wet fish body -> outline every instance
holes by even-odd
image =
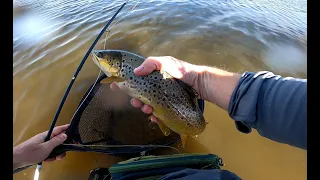
[[[119,87],[130,96],[136,98],[153,107],[153,115],[158,118],[158,124],[164,135],[169,135],[170,129],[186,138],[187,134],[193,136],[198,135],[204,131],[206,124],[204,117],[197,103],[197,94],[192,88],[184,83],[180,82],[164,71],[154,71],[150,74],[146,76],[136,76],[133,71],[133,70],[144,62],[145,58],[141,56],[125,51],[118,50],[96,50],[92,52],[93,59],[95,63],[109,78],[105,79],[108,83],[112,82],[116,82]]]

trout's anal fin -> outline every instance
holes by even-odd
[[[158,119],[157,122],[158,125],[160,129],[165,136],[168,136],[169,135],[171,130]],[[147,119],[150,119],[151,121],[151,116]]]
[[[182,134],[180,134],[181,144],[182,142],[182,147],[185,148],[185,146],[187,139],[188,135]]]
[[[101,84],[109,83],[116,82],[121,82],[125,81],[123,78],[114,76],[110,76],[112,77],[108,77],[100,81]]]

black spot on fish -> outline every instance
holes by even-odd
[[[147,89],[144,89],[144,92],[147,92]]]
[[[167,108],[170,108],[169,104],[168,106],[167,104]]]
[[[151,101],[151,98],[148,98],[149,101]]]
[[[159,88],[161,88],[160,84],[158,87]]]
[[[161,99],[164,101],[165,101],[165,98]]]
[[[134,78],[132,77],[128,78],[131,80]]]
[[[156,90],[153,90],[153,92],[156,92]]]
[[[156,84],[153,84],[153,87],[156,87]]]
[[[154,78],[155,79],[157,79],[156,75]]]
[[[155,93],[153,96],[156,97]]]
[[[146,82],[144,82],[143,85],[146,85]]]

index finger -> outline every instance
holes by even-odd
[[[58,126],[53,129],[50,139],[55,136],[64,132],[68,129],[69,125],[70,124],[66,124],[64,125]]]
[[[54,128],[51,134],[50,139],[57,135],[62,133],[66,131],[69,126],[69,124],[65,124],[65,125],[58,126]],[[31,138],[33,138],[35,142],[43,142],[47,136],[48,135],[48,131],[46,131],[41,133],[40,133],[36,135],[33,137]]]

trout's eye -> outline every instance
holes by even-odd
[[[97,55],[99,58],[102,58],[103,55],[102,52],[98,52]]]

